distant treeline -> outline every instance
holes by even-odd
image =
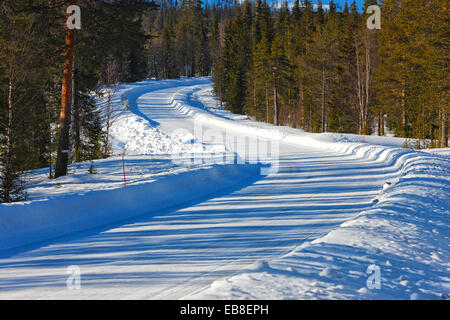
[[[162,10],[154,12],[150,29],[155,37],[150,43],[148,67],[151,75],[158,78],[166,78],[212,74],[215,92],[227,109],[237,113],[244,113],[261,121],[300,128],[313,132],[338,132],[385,135],[389,133],[414,139],[414,147],[448,147],[449,79],[449,29],[448,0],[385,0],[380,2],[382,24],[380,30],[368,30],[366,21],[369,15],[365,13],[367,7],[378,2],[366,0],[362,11],[358,11],[355,2],[347,3],[339,10],[332,0],[325,11],[320,3],[314,6],[311,0],[297,1],[290,7],[285,2],[280,8],[260,0],[239,3],[220,2],[210,7],[199,1],[166,4]]]

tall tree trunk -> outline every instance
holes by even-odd
[[[8,85],[8,117],[7,136],[6,157],[4,165],[5,167],[3,171],[4,173],[3,179],[4,179],[2,187],[3,196],[2,197],[4,202],[10,202],[11,200],[12,176],[11,178],[12,170],[12,159],[13,155],[12,140],[12,127],[13,119],[12,121],[13,113],[13,109],[12,96],[13,84],[10,76],[10,79]]]
[[[8,117],[7,138],[7,151],[6,149],[7,155],[7,162],[9,165],[11,156],[12,150],[12,141],[11,137],[12,131],[12,120],[13,112],[12,95],[13,85],[12,80],[9,80],[8,89]]]
[[[106,116],[107,114],[106,125],[105,141],[104,150],[104,156],[106,157],[108,156],[109,146],[109,134],[110,124],[111,104],[111,88],[108,87],[107,100],[107,105]]]
[[[370,43],[369,34],[366,34],[365,56],[365,100],[363,112],[363,126],[364,130],[363,133],[364,135],[368,133],[367,130],[368,112],[369,108],[370,96],[370,89],[371,67],[370,47]]]
[[[253,81],[253,107],[256,112],[256,103],[257,105],[256,100],[256,82],[254,78]]]
[[[74,143],[75,157],[75,161],[77,162],[81,161],[81,144],[80,129],[81,125],[80,114],[80,106],[79,97],[77,93],[76,82],[77,81],[73,81],[73,106],[74,110],[73,114],[74,120]]]
[[[266,80],[265,85],[266,101],[266,123],[269,123],[269,98],[268,85]]]
[[[357,40],[355,38],[355,52],[356,56],[357,78],[357,92],[359,111],[359,117],[360,121],[359,128],[360,134],[367,135],[367,124],[369,104],[370,92],[371,61],[370,60],[370,41],[368,38],[368,34],[365,35],[364,61],[361,62],[359,55],[359,48]]]
[[[440,128],[440,147],[448,147],[448,115],[446,111],[444,110],[445,111],[441,111]]]
[[[322,94],[321,109],[322,113],[321,118],[322,116],[321,122],[321,126],[322,132],[326,132],[326,122],[325,117],[326,117],[325,98],[325,66],[323,63],[322,68]]]
[[[273,76],[274,100],[274,125],[276,125],[276,127],[279,123],[278,106],[278,98],[277,85],[275,76],[275,72],[273,72]]]
[[[309,115],[307,125],[307,131],[311,132],[312,128],[312,110],[311,105],[310,103],[308,110],[309,108]]]
[[[69,157],[69,138],[72,95],[72,83],[75,39],[75,29],[68,29],[66,26],[65,50],[64,73],[63,78],[62,91],[61,108],[59,126],[59,138],[57,156],[55,171],[55,178],[66,175]],[[75,4],[75,0],[68,1],[69,6]],[[66,17],[69,18],[69,13]]]
[[[407,137],[407,126],[406,107],[406,94],[405,85],[403,84],[401,91],[401,101],[402,119],[402,125],[403,133],[404,137]]]
[[[299,97],[300,115],[300,125],[303,130],[304,126],[304,96],[303,83],[301,80],[299,90]]]
[[[380,136],[384,136],[384,122],[383,113],[381,110],[378,114],[378,135]]]
[[[218,90],[218,94],[219,102],[220,107],[222,107],[223,103],[222,90],[222,81],[220,81],[218,87],[217,85]]]

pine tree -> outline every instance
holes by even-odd
[[[289,104],[290,98],[290,88],[292,87],[294,70],[290,63],[283,46],[282,38],[276,37],[272,45],[271,54],[269,65],[272,76],[273,98],[274,114],[274,118],[273,122],[275,126],[280,124],[280,114],[283,109],[287,115],[284,118],[284,124],[288,121],[291,114],[291,105]]]
[[[448,72],[441,72],[448,68],[448,57],[445,43],[448,21],[445,17],[445,2],[429,0],[425,2],[416,0],[398,1],[391,0],[383,2],[383,26],[379,33],[379,55],[381,59],[376,75],[376,80],[378,108],[386,111],[388,125],[399,136],[412,137],[422,140],[417,146],[434,146],[438,144],[446,146],[448,138],[447,118],[448,110]]]
[[[37,72],[42,52],[40,48],[36,47],[41,39],[36,33],[36,29],[40,26],[37,14],[27,8],[29,4],[24,1],[5,1],[0,7],[0,102],[2,113],[0,159],[1,170],[0,175],[1,182],[0,189],[0,202],[10,202],[23,200],[26,196],[24,192],[24,182],[21,175],[26,166],[21,160],[25,159],[24,152],[29,145],[30,139],[25,133],[30,133],[29,127],[30,122],[38,120],[39,115],[27,110],[28,104],[34,97],[37,108],[41,106],[41,96],[37,86],[32,86],[33,72]],[[28,163],[33,162],[34,153],[30,153]],[[34,131],[39,134],[42,132]]]
[[[222,72],[224,72],[224,83],[226,90],[223,96],[226,103],[226,108],[235,113],[242,113],[245,102],[245,93],[247,92],[246,83],[246,79],[250,64],[252,51],[251,50],[251,38],[252,16],[250,2],[247,0],[243,5],[237,9],[236,15],[226,32],[224,48],[223,62]]]
[[[175,78],[179,76],[179,70],[176,65],[175,44],[174,18],[173,9],[169,9],[166,22],[162,30],[161,35],[161,41],[162,77],[165,78]]]
[[[57,178],[67,174],[67,168],[69,161],[69,142],[71,116],[72,84],[75,43],[75,29],[70,29],[66,27],[65,42],[65,50],[64,55],[65,59],[64,64],[64,72],[62,84],[61,105],[59,124],[59,136],[57,156],[55,170],[55,177]],[[67,6],[76,5],[76,0],[68,0]],[[67,18],[70,17],[68,13]]]
[[[336,60],[337,50],[336,21],[330,20],[329,22],[319,26],[315,33],[312,36],[312,42],[306,45],[306,50],[308,71],[309,71],[313,81],[311,91],[319,93],[313,97],[313,102],[315,106],[319,106],[320,112],[315,114],[315,130],[325,132],[327,131],[327,109],[330,87],[330,82],[334,75],[335,70],[334,65]]]
[[[347,2],[346,7],[343,12],[337,29],[339,34],[337,34],[339,45],[337,55],[337,61],[334,67],[335,76],[332,80],[332,84],[330,92],[330,96],[328,120],[328,130],[336,132],[359,133],[359,114],[357,106],[357,96],[356,92],[357,78],[355,39],[358,28],[358,23],[356,5],[350,14]]]
[[[407,95],[408,79],[406,61],[406,56],[401,48],[405,45],[407,40],[403,30],[398,27],[395,21],[397,15],[400,9],[398,1],[394,0],[385,1],[382,8],[383,12],[383,26],[379,33],[378,41],[379,55],[381,59],[376,75],[376,81],[378,108],[386,111],[388,116],[387,119],[388,126],[392,129],[397,136],[410,137],[410,132],[408,127],[407,110]]]

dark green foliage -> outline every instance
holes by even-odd
[[[95,168],[93,163],[91,163],[88,170],[88,174],[97,174],[97,170]]]
[[[259,0],[251,4],[251,13],[242,14],[249,6],[247,2],[238,6],[232,20],[225,29],[223,44],[219,61],[214,65],[213,76],[216,93],[230,111],[245,113],[259,120],[297,127],[314,132],[328,131],[365,134],[377,133],[382,136],[388,130],[399,136],[421,139],[426,146],[448,146],[448,73],[448,17],[446,10],[450,1],[426,0],[385,0],[382,5],[382,30],[369,30],[366,26],[367,14],[357,11],[356,3],[346,4],[341,12],[331,0],[327,11],[322,8],[321,2],[315,10],[311,1],[296,1],[290,10],[285,3],[278,9],[268,9],[267,4]],[[365,1],[365,9],[378,1]],[[249,32],[244,20],[251,21],[252,26]],[[274,73],[278,61],[283,66]]]
[[[49,166],[49,177],[53,177],[52,170],[55,158],[59,114],[61,103],[61,91],[65,26],[65,4],[41,0],[5,0],[0,3],[0,150],[1,202],[19,201],[24,198],[22,173],[32,169]],[[70,150],[71,161],[78,161],[102,158],[103,125],[98,108],[91,97],[92,93],[105,83],[104,71],[107,61],[104,57],[113,56],[118,63],[113,83],[140,80],[147,76],[147,56],[145,47],[148,37],[142,26],[142,16],[156,8],[154,4],[145,0],[121,1],[79,1],[82,13],[82,29],[77,31],[73,80],[73,96]]]
[[[379,41],[378,52],[381,62],[379,66],[375,81],[377,88],[377,103],[375,110],[386,114],[388,127],[393,131],[396,136],[403,136],[420,139],[420,147],[448,146],[448,118],[449,108],[448,87],[450,82],[448,68],[449,57],[448,53],[449,41],[448,24],[449,20],[447,11],[450,3],[448,0],[406,0],[400,5],[399,0],[385,0],[383,8],[383,24],[378,37]]]
[[[6,202],[7,203],[13,202],[22,201],[27,199],[27,194],[24,190],[25,186],[25,181],[21,171],[18,171],[15,167],[8,165],[8,161],[5,156],[1,156],[0,163],[2,167],[0,171],[0,186],[1,184],[0,193],[0,202],[2,203]]]

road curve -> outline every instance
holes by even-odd
[[[332,153],[318,148],[296,146],[280,143],[279,148],[279,165],[278,170],[243,188],[175,211],[167,211],[94,234],[84,235],[73,235],[42,247],[5,258],[0,259],[0,299],[178,299],[207,287],[215,280],[235,273],[261,259],[270,259],[287,253],[305,241],[310,241],[328,232],[343,222],[370,207],[385,181],[397,175],[397,171],[385,163],[360,158],[347,154]],[[191,83],[148,91],[142,89],[135,97],[134,112],[156,122],[162,130],[168,133],[183,129],[199,136],[195,129],[196,120],[180,111],[171,103],[174,96],[188,95],[200,85]],[[72,265],[79,266],[81,273],[81,290],[66,289],[67,267]],[[206,129],[211,128],[223,133],[224,129],[203,125]],[[240,132],[227,131],[226,134],[240,136]]]

